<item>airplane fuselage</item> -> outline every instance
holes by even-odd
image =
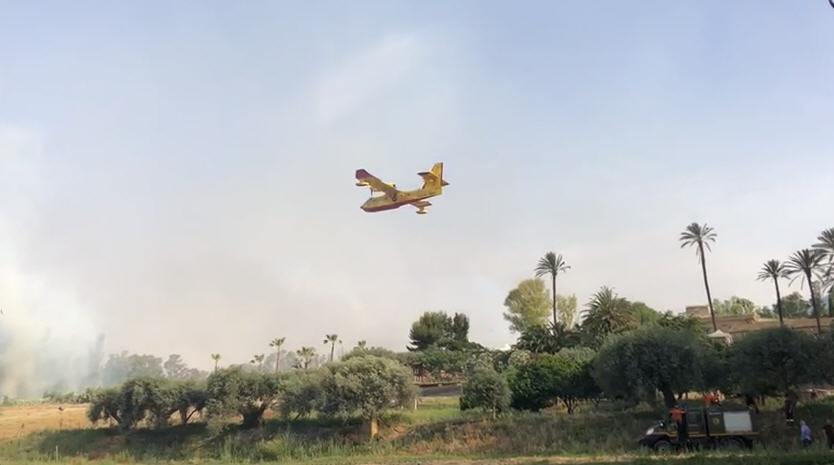
[[[375,212],[395,209],[405,205],[407,205],[439,195],[439,192],[428,189],[419,189],[408,191],[398,191],[395,199],[390,198],[388,195],[382,195],[377,197],[373,197],[367,200],[360,208],[367,212]]]

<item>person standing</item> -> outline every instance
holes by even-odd
[[[834,427],[831,420],[827,419],[824,426],[824,430],[827,442],[828,449],[834,449]]]
[[[800,422],[800,439],[803,446],[807,448],[812,442],[812,436],[810,428],[803,419]]]

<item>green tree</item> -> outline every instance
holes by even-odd
[[[464,344],[468,343],[469,319],[465,314],[459,313],[455,313],[452,319],[451,330],[452,339],[457,343]]]
[[[105,385],[115,385],[120,384],[131,378],[142,377],[162,377],[164,373],[162,365],[162,359],[151,355],[130,354],[124,351],[119,354],[111,354],[104,366],[102,374],[102,380]]]
[[[560,320],[566,328],[571,329],[576,325],[577,307],[577,297],[573,294],[569,296],[557,295],[556,297],[558,313],[559,313]]]
[[[591,376],[591,362],[594,357],[593,351],[586,349],[566,349],[554,354],[540,355],[510,372],[508,381],[511,392],[511,403],[514,408],[537,411],[552,405],[561,399],[569,413],[573,413],[576,403],[583,399],[590,399],[598,396],[599,390]]]
[[[572,347],[578,345],[581,337],[578,331],[566,327],[561,322],[548,328],[537,325],[526,328],[521,333],[514,347],[517,350],[523,350],[535,353],[555,353],[566,347]]]
[[[409,335],[411,341],[410,351],[426,349],[435,346],[453,350],[464,350],[472,344],[468,341],[469,320],[465,314],[456,313],[451,317],[445,312],[437,311],[435,312],[424,312],[412,325]]]
[[[118,387],[108,387],[90,390],[89,397],[90,402],[87,413],[88,419],[94,424],[100,421],[115,421],[119,426],[122,422],[122,413],[120,407],[120,392]]]
[[[334,357],[335,345],[337,342],[342,343],[339,339],[337,334],[327,334],[323,342],[325,344],[331,344],[330,352],[330,356],[329,361],[332,362],[334,361]]]
[[[491,367],[478,366],[469,375],[462,386],[461,396],[459,401],[461,410],[478,408],[491,413],[493,420],[500,413],[505,411],[509,408],[510,394],[507,381]]]
[[[179,354],[171,354],[163,365],[166,377],[179,379],[186,378],[191,373]]]
[[[701,265],[706,292],[709,305],[713,328],[713,331],[717,331],[717,327],[707,275],[704,249],[711,251],[710,242],[715,242],[716,234],[711,227],[693,222],[682,232],[679,239],[681,243],[681,248],[692,246],[696,246],[696,253]]]
[[[787,392],[804,383],[822,381],[822,370],[816,359],[819,349],[813,338],[807,334],[781,327],[753,332],[740,339],[733,344],[730,355],[730,371],[736,379],[742,391],[764,395],[770,395]]]
[[[532,326],[545,326],[549,311],[549,296],[544,284],[540,279],[529,279],[521,282],[516,289],[512,290],[506,298],[504,304],[508,309],[503,315],[505,320],[509,322],[511,331],[520,333]]]
[[[320,409],[323,402],[324,391],[322,387],[327,372],[321,368],[315,370],[295,371],[288,374],[281,386],[280,395],[279,412],[283,418],[288,419],[295,413],[294,419],[308,416],[314,411]]]
[[[783,297],[782,302],[784,310],[784,314],[785,318],[804,318],[809,316],[810,307],[810,303],[802,297],[800,293],[795,291]]]
[[[219,360],[221,359],[221,354],[217,353],[213,353],[212,352],[211,357],[214,362],[214,371],[217,371],[218,367]]]
[[[756,310],[756,304],[749,299],[733,296],[726,300],[714,299],[713,306],[716,315],[752,315]]]
[[[445,340],[449,335],[451,323],[449,316],[444,312],[436,311],[438,312],[424,312],[417,321],[413,323],[409,335],[411,342],[411,346],[408,350],[422,350],[434,345],[438,344]]]
[[[220,420],[232,414],[240,414],[243,419],[242,426],[247,429],[256,426],[260,423],[264,413],[276,400],[280,389],[279,379],[276,375],[259,372],[247,372],[238,367],[220,369],[209,376],[207,382],[207,389],[210,399],[208,403],[209,416]]]
[[[381,414],[393,406],[408,406],[415,396],[411,372],[404,366],[390,359],[371,356],[363,356],[325,366],[328,373],[323,382],[324,401],[320,411],[326,416],[347,416],[358,412],[369,424],[372,437],[376,429],[377,421]]]
[[[279,372],[280,368],[280,364],[281,348],[285,341],[286,337],[277,337],[270,341],[269,346],[275,349],[276,353],[275,372]]]
[[[710,343],[689,330],[658,327],[645,327],[608,340],[601,348],[594,362],[593,377],[604,392],[613,397],[620,396],[635,400],[653,395],[656,390],[662,392],[667,408],[676,404],[675,394],[718,386],[722,381],[717,374],[722,372],[719,366],[720,361],[714,348]]]
[[[626,311],[630,314],[630,325],[638,327],[658,324],[661,314],[643,302],[631,302],[627,300],[625,302]]]
[[[779,279],[787,277],[787,274],[783,263],[776,259],[771,259],[764,263],[757,277],[757,279],[762,281],[773,280],[775,288],[777,300],[776,305],[778,310],[778,314],[780,326],[784,326],[783,317],[784,313],[780,291],[779,284]]]
[[[824,257],[817,249],[805,249],[795,252],[788,260],[785,266],[785,272],[794,280],[801,277],[807,283],[811,297],[811,302],[814,314],[817,324],[818,334],[822,334],[820,319],[819,303],[815,293],[814,284],[814,278],[819,278],[821,263]]]
[[[570,268],[564,260],[561,254],[557,255],[553,252],[548,252],[539,261],[535,269],[535,275],[538,279],[549,274],[552,281],[552,299],[553,322],[554,326],[559,321],[557,317],[557,308],[556,279],[559,274],[567,272]]]
[[[593,295],[586,308],[581,330],[586,336],[590,344],[599,345],[609,334],[622,332],[630,328],[633,324],[632,314],[629,309],[629,302],[618,296],[610,287],[604,286]]]

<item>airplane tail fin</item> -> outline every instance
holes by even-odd
[[[429,172],[422,172],[418,174],[424,179],[423,189],[429,189],[433,188],[441,190],[443,186],[449,185],[450,184],[443,179],[443,162],[435,163]]]

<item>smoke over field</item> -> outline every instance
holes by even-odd
[[[83,310],[76,296],[35,271],[35,267],[21,257],[30,257],[33,248],[50,246],[49,241],[61,242],[61,231],[51,231],[46,242],[39,245],[24,234],[25,228],[39,225],[37,205],[45,190],[40,173],[33,168],[41,152],[39,138],[32,132],[0,124],[0,239],[0,379],[0,396],[21,397],[39,396],[47,389],[70,390],[95,382],[94,376],[99,363],[102,340],[98,337],[93,321]]]

